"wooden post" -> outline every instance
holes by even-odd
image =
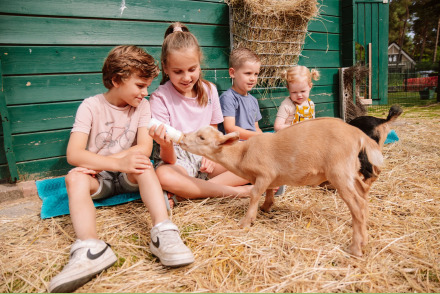
[[[439,59],[439,63],[438,74],[437,85],[436,89],[437,95],[437,102],[440,102],[440,61]]]

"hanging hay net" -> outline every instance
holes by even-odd
[[[232,48],[245,47],[253,51],[258,54],[261,60],[261,68],[259,78],[259,86],[272,87],[279,85],[283,72],[289,67],[297,64],[304,42],[307,32],[307,26],[310,19],[317,16],[318,13],[317,0],[224,0],[231,7],[231,24],[230,24],[232,44]]]
[[[358,64],[351,67],[345,69],[343,73],[344,97],[344,105],[345,109],[344,114],[344,121],[349,122],[355,118],[361,116],[366,115],[367,111],[365,107],[360,100],[360,91],[361,85],[365,84],[365,80],[369,73],[369,69],[366,67]],[[353,91],[353,80],[355,83],[355,87],[354,92],[356,97],[355,102],[352,95]]]

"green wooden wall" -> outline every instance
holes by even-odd
[[[225,91],[230,85],[228,74],[229,30],[228,7],[222,0],[203,1],[185,0],[134,0],[130,1],[88,0],[16,0],[0,2],[0,69],[2,90],[0,96],[1,123],[0,140],[0,179],[25,180],[65,174],[71,168],[65,161],[65,150],[76,110],[83,99],[104,91],[100,72],[103,61],[111,48],[121,44],[135,44],[141,46],[158,60],[165,30],[172,21],[183,21],[197,37],[202,47],[205,57],[203,68],[205,77],[217,85],[219,92]],[[320,70],[322,77],[312,90],[311,98],[317,105],[317,116],[339,116],[338,68],[342,66],[341,35],[341,2],[337,0],[322,0],[321,13],[318,19],[311,21],[308,28],[309,32],[299,63]],[[259,123],[265,130],[272,127],[278,106],[288,93],[283,89],[277,89],[266,95],[257,94],[264,119]],[[148,91],[152,92],[158,85],[157,79]]]

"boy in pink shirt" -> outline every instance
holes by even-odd
[[[49,292],[72,292],[115,263],[117,258],[108,244],[98,238],[96,228],[96,211],[92,199],[100,199],[123,193],[139,191],[143,202],[147,207],[153,223],[151,234],[150,250],[157,256],[164,265],[173,267],[185,265],[194,262],[194,256],[181,240],[178,229],[169,219],[163,198],[162,189],[149,159],[152,149],[152,138],[148,135],[147,126],[151,116],[150,106],[145,97],[153,79],[157,77],[159,70],[153,58],[143,50],[135,46],[117,46],[110,52],[103,66],[103,81],[108,92],[85,99],[78,109],[67,148],[67,161],[76,167],[69,172],[65,179],[69,201],[70,215],[77,239],[71,247],[70,261],[58,275],[51,280],[49,287]]]

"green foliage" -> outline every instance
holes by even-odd
[[[432,63],[432,60],[424,60],[422,61],[417,63],[415,69],[416,67],[416,71],[430,71],[428,70],[438,71],[439,69],[439,65],[436,61],[436,63]]]
[[[395,42],[400,46],[416,60],[420,62],[425,61],[433,61],[436,38],[438,27],[438,22],[440,18],[440,1],[436,0],[391,0],[389,8],[389,43]],[[439,49],[436,53],[440,56]]]

